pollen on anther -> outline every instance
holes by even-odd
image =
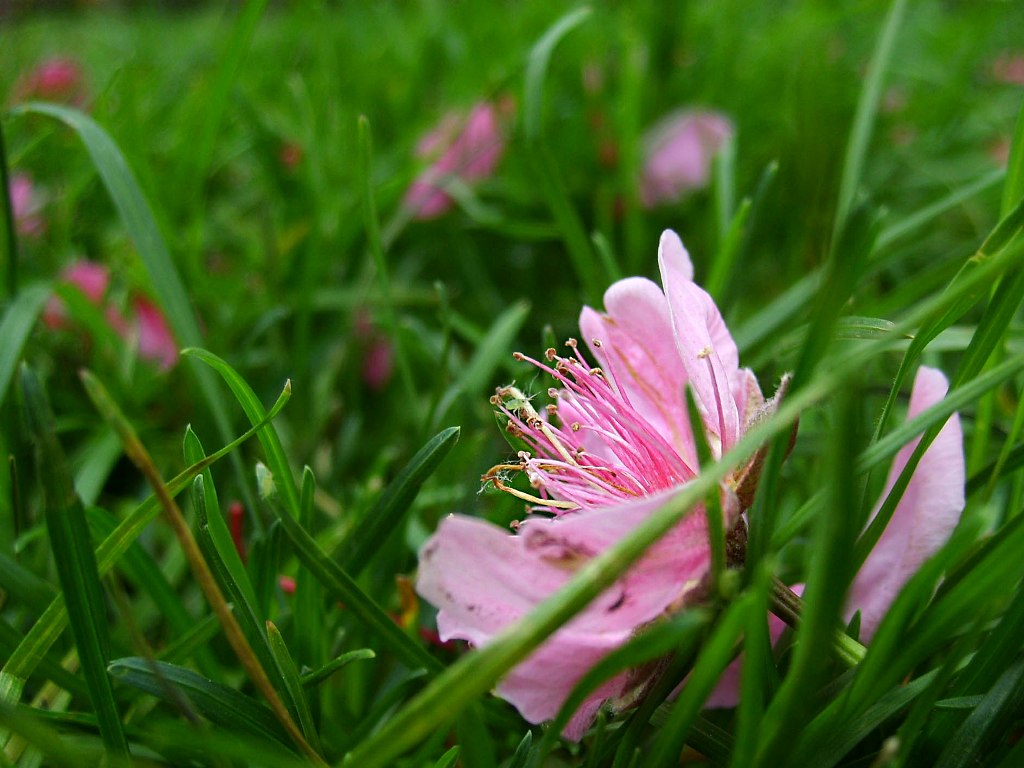
[[[600,339],[594,338],[591,342],[592,346],[596,348],[600,348],[604,345]]]
[[[558,388],[549,388],[547,393],[549,397],[553,398],[554,399],[558,397],[559,393],[557,389]]]
[[[573,422],[570,427],[573,432],[579,432],[581,429],[581,424],[578,422]]]
[[[544,354],[546,359],[550,361],[555,359],[557,355],[557,351],[552,347],[546,349]]]
[[[712,349],[709,344],[699,351],[697,356],[699,360],[700,359],[708,358],[712,353]]]
[[[525,357],[522,353],[517,351],[518,352],[513,352],[512,356],[514,360],[522,362],[525,358]]]
[[[578,346],[578,341],[574,338],[570,338],[565,342],[565,346],[574,349]]]

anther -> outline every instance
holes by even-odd
[[[596,348],[600,348],[604,345],[600,339],[594,338],[591,342],[592,346]]]
[[[555,359],[557,352],[554,348],[550,347],[546,349],[544,354],[546,359],[550,361]]]

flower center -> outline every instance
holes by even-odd
[[[547,406],[543,415],[532,406],[531,399],[513,386],[499,388],[490,400],[507,419],[506,430],[529,448],[518,454],[519,462],[496,465],[483,476],[484,482],[556,514],[579,508],[593,508],[647,495],[685,483],[696,475],[663,435],[632,406],[626,392],[600,368],[591,366],[580,352],[576,339],[567,340],[566,346],[572,350],[571,356],[560,357],[552,347],[545,351],[546,363],[515,352],[515,359],[528,362],[552,377],[559,386],[547,390],[554,403]],[[507,481],[513,472],[524,472],[536,494],[528,493],[510,486]],[[602,347],[600,340],[593,340],[594,348]]]

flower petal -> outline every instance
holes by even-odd
[[[717,453],[725,451],[737,441],[740,429],[737,396],[746,387],[735,384],[738,377],[738,350],[712,298],[688,278],[675,253],[678,239],[672,232],[662,236],[662,247],[659,253],[663,281],[675,334],[676,345],[699,405],[706,428],[720,439]]]
[[[958,414],[952,415],[922,457],[885,530],[854,580],[847,605],[847,619],[857,610],[861,610],[861,640],[870,640],[893,600],[906,582],[928,557],[940,548],[955,528],[964,507],[965,469],[962,434]],[[938,402],[945,396],[948,385],[944,375],[936,369],[921,367],[915,378],[908,415],[909,419]],[[873,518],[919,442],[918,438],[902,448],[894,461]]]
[[[586,306],[581,313],[580,327],[595,356],[636,411],[656,429],[659,434],[673,446],[688,466],[696,467],[696,452],[687,414],[684,392],[687,375],[676,348],[667,302],[661,288],[645,278],[627,278],[612,285],[605,294],[604,302],[607,314],[603,315]]]

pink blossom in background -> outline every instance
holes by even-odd
[[[992,62],[992,73],[997,81],[1010,85],[1024,85],[1024,53],[1016,52],[1003,52]]]
[[[640,190],[641,201],[647,207],[678,201],[688,192],[705,187],[710,179],[713,156],[734,133],[732,123],[724,116],[715,112],[694,110],[680,110],[667,115],[647,131],[642,140],[644,157]]]
[[[848,622],[860,611],[860,641],[869,643],[898,593],[924,562],[946,542],[955,528],[965,504],[965,463],[962,433],[958,414],[953,414],[923,455],[884,532],[855,577],[846,600],[844,618]],[[922,366],[915,377],[907,416],[909,420],[942,400],[949,386],[942,371]],[[736,660],[726,671],[706,705],[712,707],[732,707],[738,704],[741,660]],[[919,442],[918,438],[903,447],[895,458],[889,472],[885,488],[872,513],[873,519]],[[785,628],[784,622],[772,615],[768,618],[773,642],[778,640]],[[792,588],[798,595],[803,593],[801,583]]]
[[[600,368],[593,367],[573,340],[564,358],[550,348],[541,361],[517,355],[553,378],[556,386],[547,392],[556,402],[541,415],[518,389],[503,386],[492,400],[509,423],[507,429],[529,446],[516,464],[499,465],[484,478],[530,503],[543,515],[531,515],[511,534],[482,520],[454,514],[445,519],[421,550],[417,591],[439,609],[437,623],[441,640],[463,639],[482,646],[568,582],[578,569],[634,529],[700,472],[685,397],[686,384],[693,388],[706,438],[717,458],[774,404],[765,402],[752,372],[739,368],[736,347],[711,297],[693,282],[693,267],[676,233],[664,233],[659,250],[663,288],[642,277],[615,282],[604,295],[605,313],[584,307],[579,325]],[[520,663],[499,684],[496,691],[534,724],[554,717],[577,682],[601,658],[624,643],[644,624],[702,599],[710,562],[704,509],[698,506],[652,548],[615,584]],[[580,739],[604,702],[624,701],[646,681],[627,672],[608,680],[583,703],[564,730],[567,738]],[[741,471],[720,489],[727,530],[739,521]],[[505,484],[509,472],[525,472],[535,493],[526,493]]]
[[[103,305],[110,281],[110,273],[106,266],[86,259],[79,259],[63,270],[60,277],[62,282],[75,286],[90,302],[99,307]],[[63,301],[57,296],[51,296],[44,309],[42,317],[45,324],[52,328],[66,327],[67,322],[67,311]],[[119,334],[123,334],[127,329],[127,325],[115,310],[115,315],[108,314],[108,320]]]
[[[20,78],[14,88],[14,93],[19,100],[40,99],[81,106],[86,100],[87,93],[82,69],[77,60],[68,56],[55,56],[42,61],[33,69]]]
[[[286,141],[281,144],[278,153],[278,158],[281,165],[287,172],[294,172],[299,166],[304,158],[305,154],[302,146],[296,142],[292,141]]]
[[[163,370],[167,370],[174,366],[178,358],[177,343],[165,316],[157,306],[145,297],[138,296],[132,301],[137,325],[139,356],[155,363]]]
[[[452,208],[453,200],[445,190],[447,180],[454,179],[470,184],[487,178],[493,174],[505,150],[505,140],[502,123],[512,109],[511,102],[497,104],[490,102],[481,102],[474,106],[467,115],[451,112],[445,115],[437,126],[421,139],[416,148],[416,158],[432,162],[411,184],[405,195],[403,205],[415,218],[424,220],[438,217]]]
[[[156,363],[162,370],[168,370],[176,363],[178,355],[176,342],[165,317],[158,307],[145,297],[136,296],[131,299],[132,314],[128,318],[112,303],[106,299],[111,279],[110,271],[105,265],[85,259],[80,259],[67,267],[62,273],[61,280],[78,288],[91,303],[104,310],[104,315],[111,328],[125,341],[137,341],[140,358]],[[43,312],[42,319],[47,326],[56,329],[66,327],[68,322],[67,311],[63,301],[58,296],[51,296]]]
[[[9,191],[16,231],[18,235],[25,238],[34,239],[41,237],[46,232],[46,222],[41,212],[43,205],[41,194],[30,176],[24,173],[15,173],[9,180]]]
[[[390,380],[394,370],[394,348],[390,340],[382,336],[373,340],[366,351],[363,362],[362,373],[363,380],[369,389],[373,391],[381,391]]]

